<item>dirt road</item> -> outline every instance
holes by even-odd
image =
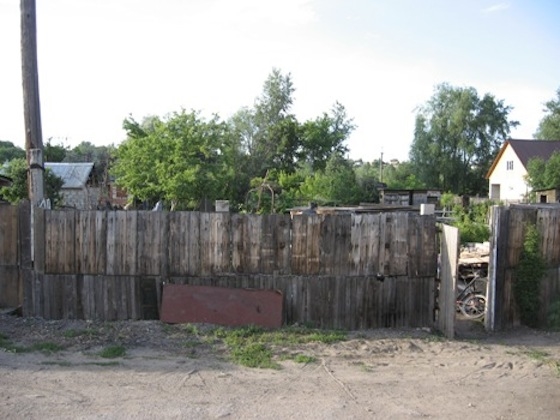
[[[48,342],[60,343],[65,349],[57,352],[32,351],[24,352],[0,351],[0,418],[19,419],[200,419],[230,418],[267,419],[426,418],[547,419],[558,418],[560,411],[560,333],[545,333],[526,329],[492,335],[477,332],[468,338],[449,341],[423,330],[380,330],[350,333],[348,340],[332,344],[315,343],[274,348],[274,354],[297,352],[314,358],[311,363],[297,363],[292,359],[277,358],[281,369],[260,369],[241,367],[228,361],[227,352],[219,346],[190,346],[185,334],[156,321],[126,322],[98,325],[99,333],[84,337],[68,333],[93,326],[82,321],[46,321],[1,315],[0,333],[6,349]],[[126,347],[126,355],[113,359],[104,359],[98,355],[103,346],[118,342]]]

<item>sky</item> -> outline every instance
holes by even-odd
[[[544,102],[555,98],[560,82],[560,0],[129,0],[36,0],[39,83],[43,140],[72,147],[85,140],[98,145],[120,144],[126,137],[121,124],[128,116],[140,121],[147,115],[165,116],[183,109],[199,111],[207,119],[214,113],[226,120],[242,107],[251,107],[262,91],[264,82],[274,67],[291,76],[295,91],[292,111],[300,122],[319,117],[340,101],[357,127],[346,143],[350,158],[372,161],[380,158],[408,160],[417,110],[431,98],[437,85],[446,82],[455,87],[475,87],[480,97],[489,93],[513,108],[509,116],[521,124],[511,132],[511,138],[531,139],[544,115]],[[0,0],[0,139],[25,147],[20,42],[20,0]]]

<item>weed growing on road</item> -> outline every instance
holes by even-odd
[[[231,357],[234,362],[248,367],[275,368],[279,367],[273,360],[274,355],[272,350],[273,346],[283,346],[296,345],[316,342],[328,344],[346,340],[346,332],[340,331],[327,331],[296,327],[289,327],[276,330],[267,330],[254,326],[237,328],[230,328],[218,327],[212,333],[215,339],[223,341],[230,351]],[[311,363],[311,356],[297,355],[294,360],[300,363]]]
[[[126,353],[126,349],[124,346],[120,345],[115,345],[104,348],[99,354],[99,356],[103,358],[112,358],[123,357]]]

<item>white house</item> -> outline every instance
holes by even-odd
[[[528,194],[531,190],[524,179],[527,174],[527,165],[530,159],[535,158],[541,158],[546,161],[549,159],[553,152],[560,151],[560,141],[546,140],[516,140],[510,139],[505,141],[490,168],[486,176],[489,181],[489,198],[493,200],[498,200],[511,203],[515,203],[525,201]]]

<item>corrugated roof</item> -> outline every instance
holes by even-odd
[[[84,188],[87,182],[94,165],[92,162],[84,163],[61,163],[45,162],[45,168],[50,170],[64,181],[63,188]]]
[[[490,176],[501,157],[508,144],[510,145],[526,169],[529,159],[536,158],[541,158],[546,161],[548,160],[555,151],[560,151],[560,140],[528,140],[508,139],[502,146],[497,156],[493,162],[487,173],[486,177],[488,180]]]

